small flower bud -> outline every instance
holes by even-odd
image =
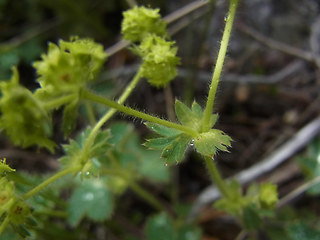
[[[122,22],[122,29],[121,31],[124,37],[124,39],[129,40],[133,42],[140,42],[149,34],[155,34],[159,36],[163,36],[163,37],[167,36],[166,31],[166,24],[161,18],[159,14],[159,9],[151,9],[143,7],[137,7],[137,6],[123,13],[124,18]]]

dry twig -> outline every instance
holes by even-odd
[[[258,163],[249,168],[242,171],[234,176],[233,178],[237,179],[241,184],[245,184],[268,172],[272,170],[291,157],[298,151],[307,145],[314,137],[320,133],[320,115],[317,118],[308,124],[299,131],[276,151]],[[202,207],[214,201],[220,197],[220,194],[218,190],[215,186],[210,186],[203,191],[199,196],[195,202],[191,211],[188,217],[188,221],[193,221]]]

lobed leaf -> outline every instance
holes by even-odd
[[[148,148],[152,150],[161,150],[169,146],[176,138],[176,136],[172,136],[174,137],[170,137],[156,138],[146,140],[146,141],[143,145]]]
[[[193,124],[197,117],[197,115],[196,115],[192,112],[190,108],[189,108],[184,104],[181,101],[177,100],[175,102],[175,112],[177,117],[179,121],[182,125],[191,126],[189,127],[193,126]]]
[[[81,219],[86,216],[93,220],[98,221],[102,221],[110,217],[113,211],[114,207],[114,202],[112,194],[109,190],[105,184],[102,179],[90,179],[82,182],[81,186],[77,187],[73,193],[70,200],[68,210],[69,214],[68,221],[73,226],[77,226]]]
[[[169,179],[169,175],[168,168],[165,167],[162,160],[160,158],[160,151],[151,151],[140,145],[140,140],[132,124],[118,122],[110,126],[112,136],[108,142],[116,145],[112,149],[112,151],[103,162],[105,167],[112,168],[115,161],[119,164],[129,172],[136,178],[145,177],[152,181],[159,182],[167,181]],[[160,125],[154,125],[154,129],[162,129]],[[150,128],[152,126],[148,124]],[[169,128],[165,129],[171,130]]]
[[[181,131],[174,129],[163,126],[155,123],[147,122],[144,124],[151,130],[157,133],[162,136],[169,137],[178,135],[182,133]]]
[[[229,136],[225,135],[221,130],[213,129],[211,129],[211,130],[207,132],[201,133],[194,139],[194,144],[198,152],[203,155],[208,156],[214,156],[217,150],[228,151],[227,147],[231,145],[230,141],[232,140]]]
[[[191,109],[193,113],[197,116],[197,118],[201,119],[203,115],[203,111],[201,106],[195,101],[192,103],[192,105]]]
[[[172,143],[163,149],[161,157],[165,159],[167,165],[168,164],[178,163],[183,160],[184,154],[185,152],[188,146],[188,145],[192,138],[190,136],[183,134],[179,134],[172,142]]]

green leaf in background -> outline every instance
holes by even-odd
[[[320,238],[320,231],[319,229],[315,229],[310,227],[306,224],[302,222],[297,222],[295,223],[291,223],[286,229],[290,238],[290,240],[319,240]]]
[[[0,72],[0,79],[5,79],[10,77],[11,73],[11,69],[13,65],[18,65],[23,61],[28,64],[32,61],[39,57],[39,56],[43,50],[42,45],[39,39],[38,38],[34,38],[30,40],[21,44],[20,42],[18,45],[14,43],[12,44],[0,44],[0,61],[1,65]]]
[[[194,226],[188,225],[184,225],[186,226],[183,226],[179,229],[178,230],[176,240],[200,240],[202,236],[202,233],[200,228]]]
[[[113,167],[111,158],[114,157],[117,163],[119,164],[128,171],[132,173],[132,175],[138,178],[141,177],[145,177],[151,181],[160,182],[166,182],[169,178],[169,174],[168,170],[164,165],[160,157],[160,152],[156,151],[151,151],[142,146],[141,146],[139,138],[132,124],[121,122],[111,124],[110,129],[112,137],[108,141],[109,143],[114,145],[112,152],[112,156],[108,156],[109,163],[107,163],[107,167]],[[154,125],[153,127],[158,130],[162,128],[160,127]]]
[[[104,179],[91,179],[83,181],[81,185],[75,189],[72,195],[70,200],[68,209],[69,215],[68,220],[71,225],[75,226],[79,223],[82,218],[86,216],[93,220],[98,221],[102,221],[110,217],[113,211],[114,206],[114,202],[112,194],[103,180]]]
[[[297,158],[297,161],[299,165],[307,180],[310,181],[315,178],[320,176],[320,137],[317,137],[310,145],[306,154],[303,156]],[[320,194],[320,184],[317,184],[308,189],[307,193],[311,195],[316,195]]]
[[[165,213],[161,213],[154,216],[149,219],[146,225],[145,231],[148,239],[149,240],[200,240],[202,235],[200,229],[194,226],[190,225],[183,225],[175,227],[176,225],[170,217]]]
[[[175,236],[174,238],[175,232],[173,226],[173,221],[168,217],[166,213],[161,213],[149,219],[146,226],[146,231],[147,239],[150,240],[165,240],[163,239],[170,240],[175,240]]]
[[[262,220],[259,214],[259,209],[258,209],[251,205],[249,205],[243,209],[243,213],[242,218],[244,226],[247,230],[255,230],[262,226]]]
[[[94,139],[93,144],[87,149],[84,154],[84,145],[92,129],[88,128],[81,133],[78,137],[77,141],[70,139],[69,144],[63,145],[63,148],[66,154],[66,155],[59,159],[61,163],[65,166],[82,166],[81,175],[82,177],[97,176],[99,172],[100,165],[99,159],[105,157],[111,146],[108,142],[108,140],[110,137],[110,130],[99,131],[96,135]]]

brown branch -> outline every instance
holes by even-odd
[[[163,20],[169,24],[198,9],[204,6],[209,3],[209,0],[203,0],[201,1],[196,1],[189,4],[188,4],[182,8],[175,11],[164,17]],[[106,52],[108,56],[112,56],[112,55],[128,46],[129,46],[130,42],[129,41],[121,40],[112,46],[106,49],[105,53]]]
[[[265,45],[271,48],[285,53],[291,55],[298,57],[310,62],[315,62],[317,59],[312,52],[293,47],[281,42],[275,40],[270,38],[263,35],[257,31],[243,24],[239,24],[238,27],[240,30],[256,40]]]

